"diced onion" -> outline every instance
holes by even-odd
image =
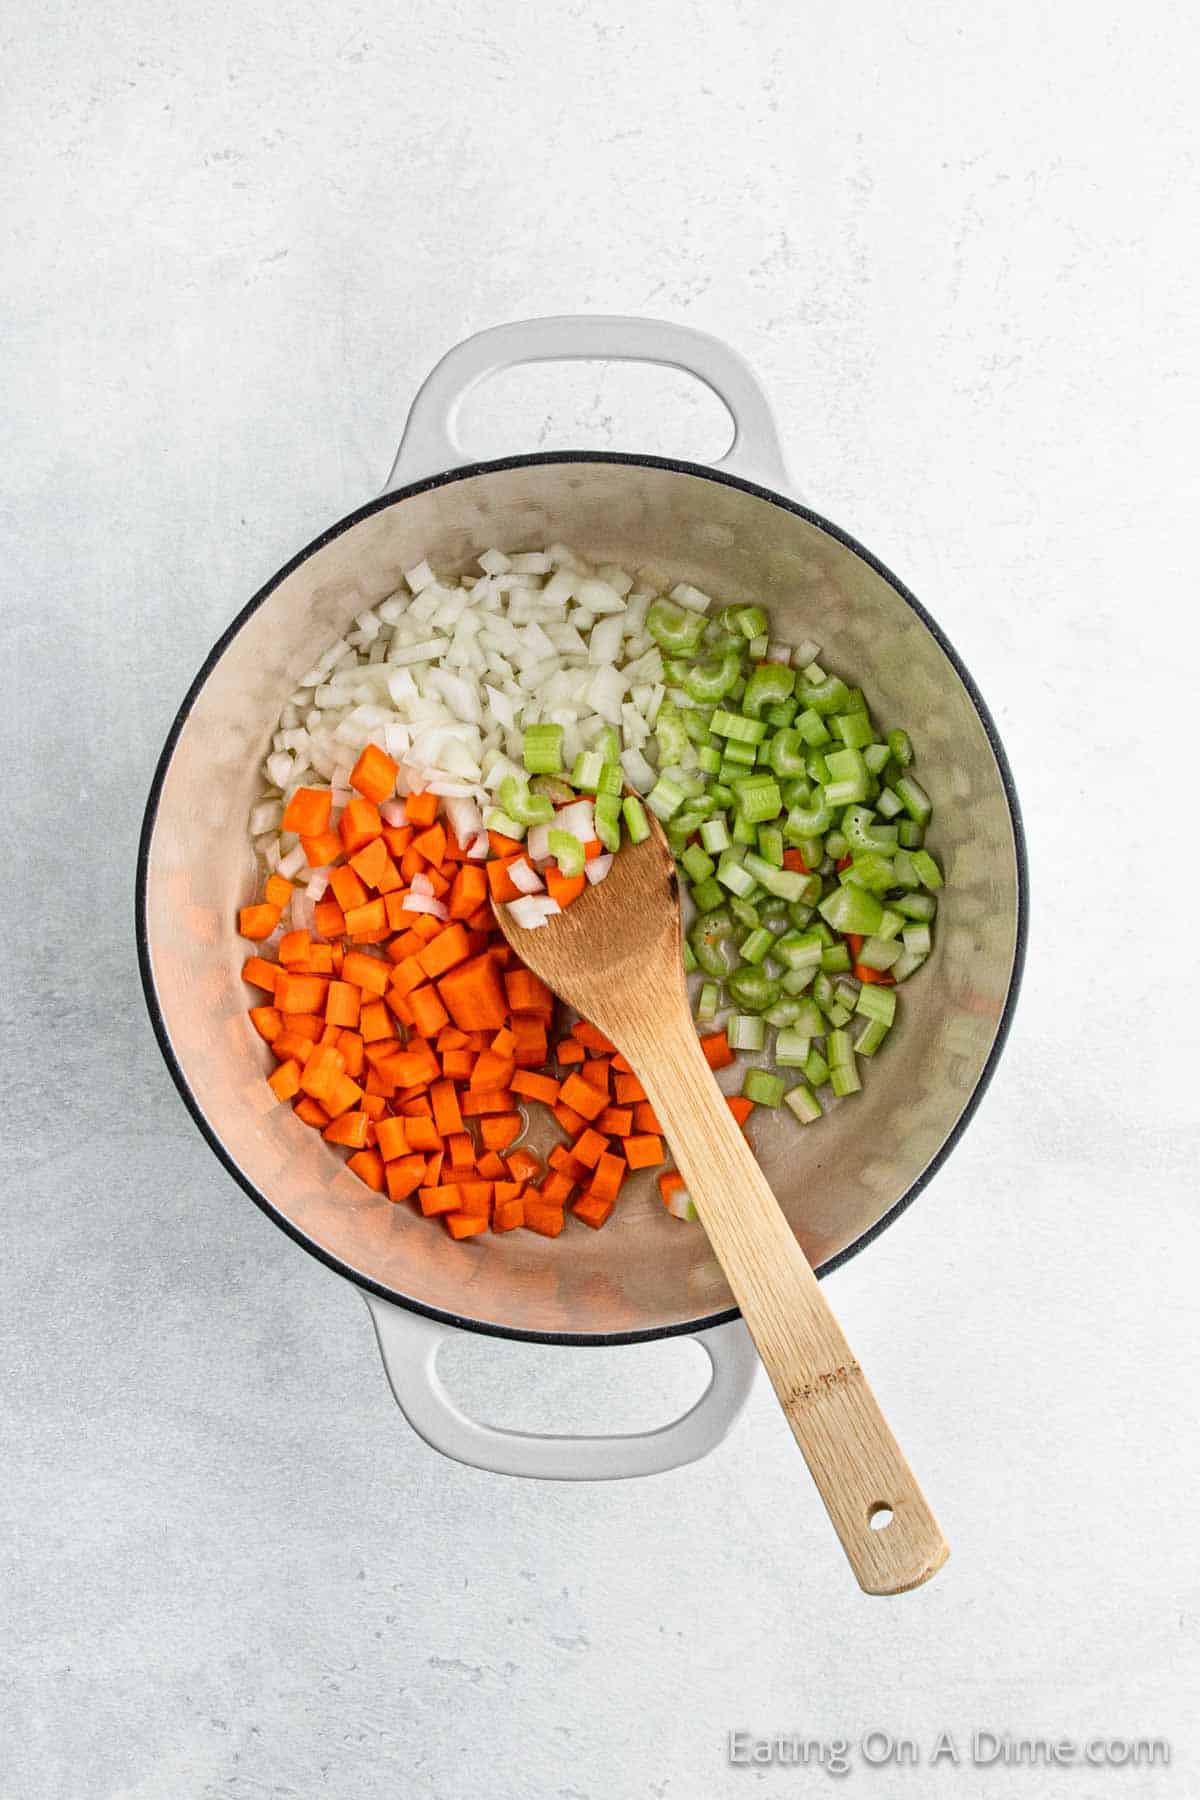
[[[508,903],[508,910],[518,925],[525,929],[536,929],[545,925],[549,917],[561,911],[559,904],[548,896],[536,895],[529,895]]]
[[[597,884],[604,880],[608,874],[614,861],[614,855],[610,853],[603,853],[585,864],[585,874],[589,883],[593,885]],[[515,865],[510,871],[510,875],[515,879]]]
[[[511,881],[524,896],[544,892],[544,884],[535,870],[523,858],[510,864],[508,872]]]
[[[413,913],[424,912],[444,921],[448,916],[448,909],[444,903],[432,896],[413,891],[404,898],[402,911]]]

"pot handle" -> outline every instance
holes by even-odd
[[[687,1413],[665,1426],[646,1433],[599,1436],[564,1436],[523,1433],[481,1424],[460,1411],[441,1382],[436,1365],[439,1348],[456,1329],[366,1294],[392,1394],[408,1422],[427,1444],[452,1460],[494,1473],[546,1480],[614,1480],[659,1473],[703,1458],[727,1435],[748,1396],[758,1365],[757,1355],[741,1319],[694,1334],[710,1360],[712,1375],[706,1391]]]
[[[660,364],[688,372],[710,388],[726,406],[735,427],[730,450],[712,466],[776,489],[791,490],[773,415],[757,378],[741,356],[716,337],[687,326],[655,319],[602,315],[568,315],[512,322],[480,332],[452,348],[434,367],[414,398],[385,492],[459,467],[470,460],[455,431],[464,398],[485,378],[513,365],[564,360],[622,360]]]

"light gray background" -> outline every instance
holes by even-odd
[[[1180,5],[800,8],[753,0],[685,4],[197,5],[26,6],[3,43],[7,252],[2,749],[7,885],[1,992],[4,1174],[0,1451],[0,1791],[6,1799],[678,1800],[826,1792],[828,1775],[727,1769],[726,1728],[913,1732],[1164,1733],[1175,1747],[1167,1772],[855,1771],[854,1792],[1184,1800],[1200,1789],[1196,1276],[1195,479],[1198,357],[1194,13]],[[520,1485],[439,1462],[393,1409],[359,1296],[275,1231],[221,1172],[177,1101],[147,1027],[133,960],[131,877],[140,812],[157,751],[188,680],[229,616],[299,545],[378,489],[416,382],[450,343],[490,322],[557,310],[643,311],[713,329],[749,355],[774,399],[798,485],[902,573],[944,624],[996,710],[1024,794],[1036,906],[1026,993],[1005,1061],[965,1143],[906,1219],[830,1287],[954,1544],[946,1572],[910,1598],[868,1602],[855,1591],[764,1383],[728,1443],[702,1467],[603,1490]],[[475,1339],[451,1359],[459,1390],[501,1422],[619,1425],[663,1416],[695,1388],[699,1354],[679,1345],[568,1355]],[[579,369],[507,379],[474,408],[474,448],[575,444],[715,453],[720,416],[686,384]]]

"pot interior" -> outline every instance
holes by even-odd
[[[999,764],[978,710],[955,666],[919,614],[874,566],[816,521],[740,485],[693,470],[632,460],[566,456],[490,466],[379,504],[316,544],[245,613],[215,653],[167,754],[144,867],[145,960],[166,1043],[194,1109],[244,1183],[303,1241],[351,1275],[389,1294],[486,1330],[587,1337],[683,1330],[728,1310],[732,1299],[702,1231],[665,1214],[651,1172],[630,1179],[608,1228],[548,1241],[526,1231],[456,1243],[434,1224],[367,1191],[330,1147],[274,1101],[263,1079],[270,1057],[248,1023],[235,912],[254,895],[257,872],[245,825],[273,725],[300,676],[354,615],[398,589],[403,571],[425,556],[440,574],[460,573],[488,545],[515,552],[563,540],[588,557],[692,581],[722,602],[764,602],[778,638],[817,640],[828,665],[860,681],[881,724],[905,723],[915,739],[918,775],[936,804],[932,841],[947,878],[931,962],[902,990],[902,1021],[865,1073],[864,1089],[812,1129],[759,1109],[750,1126],[755,1150],[807,1255],[819,1267],[844,1252],[896,1207],[952,1136],[989,1062],[1016,970],[1020,897],[1014,822]]]

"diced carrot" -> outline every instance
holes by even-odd
[[[319,1016],[323,1014],[328,983],[326,978],[301,973],[281,972],[277,980],[274,996],[275,1004],[282,1013],[311,1013]]]
[[[422,1211],[428,1217],[460,1210],[460,1192],[457,1183],[431,1186],[422,1186],[420,1194],[420,1203]]]
[[[282,910],[277,906],[265,902],[240,908],[239,915],[239,934],[253,941],[261,941],[271,936],[280,920]]]
[[[335,898],[325,898],[314,905],[314,923],[317,930],[325,937],[340,937],[344,930],[344,916],[340,905]]]
[[[361,1110],[374,1122],[387,1115],[387,1101],[382,1097],[367,1093],[360,1103]]]
[[[607,1061],[599,1059],[588,1059],[584,1064],[580,1072],[583,1079],[600,1090],[605,1096],[607,1101],[609,1090],[609,1067]]]
[[[345,1072],[357,1081],[362,1072],[365,1060],[363,1040],[356,1031],[344,1028],[339,1031],[337,1045],[343,1056]]]
[[[476,1178],[460,1180],[461,1208],[463,1212],[475,1215],[482,1213],[486,1218],[491,1205],[493,1182]]]
[[[328,830],[331,815],[333,795],[330,789],[317,789],[301,787],[294,793],[283,814],[280,829],[303,838],[319,836]]]
[[[647,1100],[634,1105],[634,1121],[638,1132],[662,1135],[662,1127],[652,1106]]]
[[[585,860],[590,861],[594,860],[604,853],[604,845],[600,839],[589,839],[584,843]]]
[[[543,1015],[547,1020],[553,1015],[554,997],[549,987],[528,968],[519,966],[507,972],[504,978],[505,991],[509,1006],[514,1013],[533,1013]]]
[[[470,928],[488,931],[494,928],[494,917],[490,901],[470,916],[467,923]]]
[[[505,1164],[496,1150],[488,1149],[476,1159],[476,1169],[479,1176],[490,1181],[503,1181],[506,1174]]]
[[[411,848],[418,853],[435,868],[439,869],[444,859],[446,846],[446,833],[440,822],[436,822],[418,834],[413,840]]]
[[[543,872],[548,895],[564,910],[580,897],[588,885],[586,876],[582,874],[571,877],[563,876],[554,865],[550,865]]]
[[[333,974],[335,969],[334,946],[327,944],[312,942],[309,947],[306,964],[307,973]]]
[[[631,1073],[614,1072],[613,1079],[616,1099],[619,1104],[633,1104],[646,1099],[645,1091],[637,1077]],[[616,1059],[614,1059],[614,1071],[616,1071]]]
[[[327,1022],[353,1031],[358,1025],[361,1009],[361,990],[352,984],[339,980],[330,980],[327,990],[325,1012]]]
[[[323,1130],[329,1121],[329,1116],[322,1105],[309,1096],[304,1096],[295,1103],[293,1110],[295,1115],[312,1128]]]
[[[452,1083],[445,1079],[434,1081],[430,1092],[433,1114],[439,1133],[444,1136],[463,1131],[462,1115],[457,1095]]]
[[[341,865],[331,871],[329,881],[331,890],[345,914],[364,905],[369,898],[368,890],[359,875],[348,865]]]
[[[629,1075],[633,1073],[632,1068],[627,1059],[619,1053],[615,1053],[612,1059],[612,1067],[615,1072]]]
[[[493,1151],[504,1151],[514,1140],[521,1130],[522,1121],[519,1113],[497,1113],[481,1117],[480,1127],[481,1139],[486,1148]]]
[[[469,953],[469,948],[466,929],[460,922],[448,925],[429,941],[417,958],[425,974],[432,980],[465,961]]]
[[[379,889],[385,868],[392,863],[382,836],[371,839],[364,847],[349,858],[349,866],[368,888]]]
[[[249,1016],[255,1029],[262,1038],[269,1043],[273,1042],[284,1030],[283,1016],[275,1006],[262,1006],[249,1009]]]
[[[408,794],[405,803],[407,824],[423,828],[432,825],[438,816],[440,801],[437,795],[425,792]]]
[[[460,1101],[461,1110],[464,1117],[472,1117],[490,1113],[505,1113],[512,1111],[513,1097],[510,1089],[489,1090],[477,1089],[468,1089]]]
[[[494,857],[505,858],[524,853],[525,847],[521,840],[512,838],[497,831],[489,830],[488,835],[490,848]]]
[[[493,1209],[492,1230],[497,1233],[506,1232],[521,1227],[524,1223],[524,1200],[519,1194],[503,1201],[497,1201]]]
[[[278,962],[284,967],[290,970],[297,969],[307,972],[311,939],[307,929],[289,931],[280,939],[277,949]]]
[[[425,1171],[425,1158],[419,1154],[409,1153],[386,1162],[385,1175],[389,1197],[395,1204],[413,1195],[421,1185]],[[383,1125],[389,1121],[380,1121]]]
[[[431,1155],[426,1162],[425,1173],[421,1183],[422,1189],[436,1187],[440,1182],[441,1174],[445,1158],[442,1150]]]
[[[445,1222],[450,1236],[456,1240],[463,1240],[488,1231],[489,1221],[486,1212],[481,1215],[472,1214],[467,1212],[452,1213],[445,1215]]]
[[[355,797],[346,804],[338,823],[338,833],[345,852],[349,855],[361,850],[370,840],[382,834],[382,821],[377,806],[368,799]]]
[[[299,1063],[294,1059],[289,1059],[278,1065],[266,1079],[278,1101],[286,1101],[292,1099],[299,1092],[301,1068]]]
[[[794,848],[787,848],[783,854],[783,867],[787,870],[808,874],[810,871],[800,851]]]
[[[408,1001],[416,1028],[423,1037],[434,1037],[448,1021],[449,1016],[436,990],[430,983],[412,991],[408,997]]]
[[[451,1168],[457,1171],[474,1169],[475,1164],[474,1143],[468,1132],[459,1131],[450,1134],[446,1140],[445,1147],[450,1160]]]
[[[726,1103],[730,1111],[740,1125],[744,1125],[753,1109],[754,1102],[741,1095],[726,1096]]]
[[[516,1065],[512,1058],[503,1057],[489,1049],[478,1053],[473,1067],[469,1085],[476,1089],[495,1090],[509,1086]]]
[[[736,1060],[735,1054],[730,1047],[724,1029],[700,1038],[700,1046],[711,1069],[715,1071],[729,1066]]]
[[[384,1162],[375,1149],[367,1149],[359,1152],[348,1159],[347,1165],[368,1187],[377,1192],[382,1192],[385,1185]]]
[[[388,931],[385,900],[377,898],[361,906],[345,909],[345,929],[355,940],[381,941]]]
[[[556,1056],[558,1063],[562,1066],[581,1064],[586,1059],[586,1052],[584,1046],[572,1038],[568,1038],[560,1041],[556,1048]]]
[[[572,1073],[564,1082],[560,1090],[562,1101],[586,1119],[593,1121],[607,1106],[607,1095],[580,1075]]]
[[[336,1118],[355,1107],[363,1097],[364,1090],[342,1071],[336,1077],[328,1094],[322,1097],[322,1103],[330,1118]]]
[[[393,1116],[380,1119],[376,1127],[376,1144],[385,1162],[407,1154],[411,1148],[407,1133],[405,1121],[400,1118]]]
[[[282,1061],[295,1058],[302,1066],[314,1047],[314,1040],[310,1035],[286,1028],[272,1041],[271,1048],[274,1055]]]
[[[405,958],[394,967],[390,979],[391,987],[403,994],[408,994],[425,983],[426,974],[416,955]]]
[[[565,1205],[576,1185],[569,1175],[563,1171],[555,1170],[542,1181],[539,1191],[542,1198],[548,1202],[559,1205]]]
[[[463,862],[457,872],[451,887],[448,902],[450,920],[467,920],[486,901],[488,894],[487,876],[481,863]]]
[[[468,1050],[450,1050],[442,1054],[442,1074],[448,1078],[456,1080],[469,1080],[476,1060],[475,1052]]]
[[[438,989],[443,1001],[456,1025],[465,1030],[475,1029],[496,1030],[507,1022],[507,1008],[500,976],[491,957],[486,954],[459,965],[439,980]]]
[[[387,963],[360,950],[350,950],[345,956],[341,972],[342,979],[377,997],[383,997],[392,974]]]
[[[600,1230],[614,1211],[615,1201],[612,1197],[602,1197],[590,1191],[575,1202],[572,1208],[572,1214],[594,1230]]]
[[[615,1106],[610,1106],[600,1116],[597,1122],[599,1129],[611,1135],[626,1137],[632,1132],[633,1118],[632,1108]]]
[[[278,906],[282,912],[290,902],[293,891],[292,883],[277,873],[273,873],[266,881],[264,889],[264,898],[267,903]]]
[[[623,1158],[606,1152],[599,1159],[589,1192],[604,1199],[615,1199],[619,1191],[626,1172],[626,1164]]]
[[[398,768],[397,763],[377,745],[369,743],[362,751],[350,774],[350,786],[369,801],[379,803],[387,800],[394,791]]]
[[[393,1034],[391,1021],[387,1008],[382,1001],[374,1000],[361,1007],[360,1013],[359,1030],[365,1044],[372,1044],[388,1040]]]
[[[391,827],[384,823],[381,835],[392,857],[401,857],[410,845],[414,835],[414,828],[409,825],[402,827]]]
[[[586,1167],[590,1169],[595,1167],[601,1156],[608,1149],[607,1140],[598,1130],[589,1127],[578,1137],[571,1147],[571,1153]]]
[[[342,852],[342,840],[336,832],[327,831],[315,836],[304,836],[300,840],[307,864],[310,868],[323,869],[334,864]]]
[[[551,1108],[558,1099],[558,1082],[550,1075],[534,1075],[533,1069],[519,1069],[513,1077],[513,1094],[525,1094],[526,1100],[540,1100]]]
[[[432,1119],[433,1111],[429,1098],[424,1093],[405,1099],[400,1104],[401,1113],[406,1119],[417,1118]]]
[[[684,1188],[685,1184],[682,1175],[676,1170],[663,1171],[658,1178],[658,1185],[661,1197],[665,1206],[672,1194]]]
[[[251,956],[244,962],[241,973],[244,981],[269,993],[273,994],[279,970],[278,965],[258,956]]]
[[[531,1015],[515,1015],[512,1022],[512,1028],[517,1040],[516,1063],[521,1068],[537,1068],[543,1066],[547,1057],[547,1038],[544,1024],[537,1018]]]
[[[571,1035],[588,1049],[597,1054],[609,1056],[615,1054],[617,1048],[609,1039],[587,1020],[579,1019],[571,1027]]]
[[[527,1195],[524,1201],[524,1227],[541,1235],[549,1237],[557,1237],[564,1228],[564,1213],[561,1207]]]
[[[869,985],[873,984],[895,986],[895,977],[888,971],[881,971],[859,962],[854,962],[853,971],[856,977],[863,983]]]
[[[526,1147],[520,1147],[505,1159],[507,1166],[514,1180],[526,1183],[541,1175],[542,1165],[538,1158]]]
[[[440,1071],[437,1057],[430,1046],[422,1039],[412,1038],[405,1050],[397,1053],[388,1059],[387,1070],[401,1087],[413,1088],[437,1081]]]
[[[510,870],[512,863],[521,859],[518,857],[503,857],[489,861],[485,866],[491,901],[495,905],[509,902],[520,897],[522,892],[511,879]]]
[[[431,1116],[413,1115],[404,1116],[404,1131],[409,1144],[413,1150],[431,1154],[443,1147],[442,1139]]]
[[[657,1165],[664,1160],[663,1144],[661,1138],[654,1134],[631,1134],[625,1138],[623,1148],[630,1169],[640,1169]]]
[[[359,1111],[348,1111],[333,1119],[323,1133],[326,1141],[357,1150],[365,1149],[367,1142],[367,1133],[370,1122],[366,1114]]]

